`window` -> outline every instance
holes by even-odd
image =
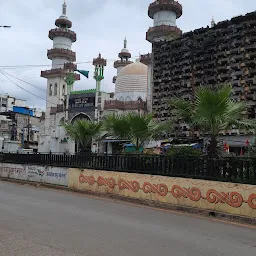
[[[124,99],[125,98],[121,97],[120,96],[119,101],[124,101]]]
[[[55,83],[54,90],[54,95],[56,96],[57,95],[57,91],[58,87],[57,83]]]
[[[62,95],[65,95],[65,87],[67,86],[63,85],[62,90]]]
[[[50,84],[49,89],[49,96],[52,96],[52,84]]]

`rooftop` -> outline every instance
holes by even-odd
[[[85,90],[73,91],[72,90],[71,95],[79,94],[92,93],[96,93],[96,89],[89,89]]]

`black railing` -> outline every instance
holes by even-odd
[[[125,172],[167,176],[174,177],[179,177],[222,181],[239,183],[256,184],[256,158],[245,158],[235,157],[216,159],[204,157],[186,157],[182,158],[163,156],[131,155],[88,155],[90,154],[83,155],[47,154],[23,154],[1,153],[0,156],[0,162],[8,163],[45,165],[53,166],[77,168],[100,170]]]

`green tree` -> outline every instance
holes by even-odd
[[[197,127],[200,131],[204,132],[208,132],[210,136],[210,140],[208,150],[208,154],[211,156],[217,155],[217,138],[220,132],[233,128],[242,129],[253,129],[255,126],[255,122],[251,120],[244,120],[243,115],[246,110],[244,102],[236,102],[231,99],[232,91],[232,87],[224,85],[215,90],[209,88],[203,87],[198,88],[195,93],[195,101],[193,102],[180,99],[174,99],[170,101],[170,106],[175,108],[177,115],[186,122],[192,127]]]
[[[152,140],[167,136],[170,128],[169,124],[165,123],[156,123],[153,119],[152,115],[142,115],[133,111],[132,113],[120,115],[111,115],[106,117],[105,124],[105,128],[109,136],[113,136],[119,139],[125,140],[129,140],[135,147],[136,152],[139,152],[139,149]]]
[[[70,137],[73,140],[77,142],[80,146],[82,151],[86,151],[90,150],[90,147],[93,140],[95,141],[99,140],[102,136],[103,132],[102,131],[102,122],[96,123],[97,122],[92,122],[88,120],[80,119],[82,120],[78,120],[73,123],[63,123],[62,125],[64,128],[66,132]]]

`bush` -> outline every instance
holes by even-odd
[[[200,149],[194,149],[191,147],[172,147],[168,149],[167,154],[169,156],[173,157],[196,156],[198,157],[202,155],[202,150]]]

